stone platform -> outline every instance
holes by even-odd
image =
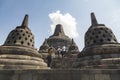
[[[100,70],[96,69],[91,69],[85,70],[83,69],[79,70],[81,69],[77,70],[79,69],[73,69],[69,70],[65,69],[59,70],[61,69],[55,70],[55,69],[53,70],[0,70],[0,80],[120,80],[120,69],[98,69]]]

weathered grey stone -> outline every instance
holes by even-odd
[[[101,64],[113,64],[112,59],[113,58],[109,58],[107,59],[103,59],[101,60]]]
[[[16,27],[16,29],[15,29],[12,31],[11,31],[6,40],[4,44],[4,46],[16,46],[14,45],[20,46],[24,46],[33,48],[34,46],[34,38],[33,34],[32,34],[30,29],[28,27],[28,15],[26,15],[21,26]]]
[[[79,52],[78,46],[76,44],[72,38],[72,42],[69,48],[68,49],[68,53],[71,54],[78,54]]]
[[[112,58],[118,58],[119,57],[118,54],[110,54]]]
[[[49,38],[45,39],[45,40],[41,46],[40,45],[39,53],[43,55],[43,58],[46,62],[46,58],[48,54],[48,53],[47,51],[49,47],[54,47],[55,49],[55,53],[54,51],[55,55],[54,57],[56,58],[53,58],[52,64],[52,68],[71,68],[72,64],[74,61],[75,60],[77,60],[74,58],[77,58],[77,55],[79,52],[78,46],[76,44],[73,39],[71,39],[66,35],[65,34],[63,28],[64,27],[60,24],[57,24],[55,28],[55,30],[53,34],[53,36],[52,34]],[[62,49],[63,46],[67,47],[66,48],[66,54],[64,56],[66,57],[62,58],[62,55],[60,54],[58,55],[57,51],[58,47]]]
[[[111,74],[110,76],[111,80],[120,80],[120,74]]]
[[[40,47],[39,52],[42,53],[47,53],[49,48],[49,46],[47,42],[47,40],[46,38],[44,42]]]
[[[120,79],[118,71],[120,70],[118,69],[69,69],[71,70],[65,69],[53,69],[49,70],[0,70],[0,79],[5,80],[118,80]]]
[[[52,35],[47,39],[46,40],[49,46],[51,46],[55,48],[56,49],[59,47],[57,46],[63,47],[61,46],[66,46],[67,48],[68,49],[72,42],[72,41],[69,37],[65,35],[63,28],[61,24],[58,24],[58,26],[57,24],[54,32],[53,35]]]
[[[94,59],[99,60],[97,59],[101,59],[101,55],[94,55],[94,57],[93,55]]]
[[[24,74],[20,75],[20,76],[19,80],[34,80],[32,78],[32,74],[30,73],[26,74]]]
[[[34,79],[32,80],[39,80],[39,75],[35,74],[34,74],[32,78]]]
[[[110,75],[102,74],[95,74],[95,80],[111,80]]]
[[[82,74],[81,79],[82,80],[90,80],[90,78],[89,74]]]
[[[14,59],[27,60],[33,60],[43,62],[43,59],[37,57],[33,57],[26,55],[19,55],[9,54],[5,55],[7,54],[2,54],[1,56],[0,54],[0,59]]]
[[[78,54],[78,58],[81,58],[76,61],[79,61],[79,65],[78,63],[79,68],[97,68],[95,69],[103,68],[114,69],[119,68],[119,58],[118,58],[120,55],[119,56],[120,50],[120,44],[118,43],[116,38],[114,34],[111,29],[107,28],[104,24],[98,24],[98,23],[94,14],[95,13],[91,13],[91,23],[92,23],[89,29],[88,30],[85,34],[85,46],[82,51]],[[89,64],[87,65],[81,65],[86,63],[83,61],[89,61],[87,63]],[[92,56],[93,58],[93,59],[91,58],[90,60],[89,56]],[[77,66],[76,63],[75,65]]]
[[[28,27],[28,15],[26,15],[21,26],[16,27],[15,29],[10,32],[5,42],[1,47],[0,45],[0,69],[47,69],[47,65],[42,58],[42,55],[38,53],[38,52],[34,47],[34,37],[31,31]]]
[[[19,74],[13,74],[13,76],[11,76],[11,80],[19,80],[20,76]]]

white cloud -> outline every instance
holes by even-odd
[[[76,19],[71,15],[69,13],[61,14],[59,10],[55,12],[49,14],[49,17],[52,22],[51,27],[52,34],[53,34],[55,27],[57,24],[62,24],[63,26],[63,27],[65,34],[72,38],[75,38],[79,36],[79,32],[78,34],[76,23],[77,25]]]

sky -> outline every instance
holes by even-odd
[[[115,35],[119,43],[120,41],[120,28],[120,0],[0,0],[0,45],[4,44],[5,41],[10,31],[16,28],[16,26],[20,26],[22,22],[25,15],[26,14],[30,15],[29,16],[29,27],[34,35],[35,37],[35,48],[39,49],[46,37],[47,39],[54,31],[55,25],[59,23],[62,24],[65,32],[70,38],[74,38],[74,40],[78,46],[80,50],[81,51],[84,47],[84,35],[86,31],[87,31],[91,24],[90,15],[91,12],[94,12],[99,23],[105,24],[108,28],[111,28]]]

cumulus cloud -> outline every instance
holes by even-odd
[[[49,17],[52,22],[51,26],[51,30],[52,34],[53,34],[55,27],[57,24],[62,24],[63,26],[64,31],[66,35],[72,38],[75,38],[79,36],[79,34],[77,30],[77,25],[76,27],[77,23],[76,20],[73,16],[68,13],[63,14],[61,13],[60,12],[59,10],[55,12],[49,14]]]

